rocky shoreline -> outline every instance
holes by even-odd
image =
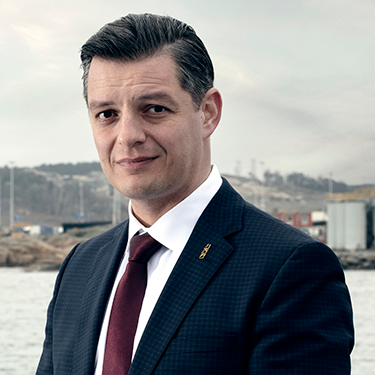
[[[25,267],[25,270],[32,271],[39,271],[58,270],[62,262],[73,247],[78,243],[83,242],[97,234],[98,233],[79,232],[75,233],[65,234],[59,236],[45,237],[37,237],[39,238],[29,237],[18,238],[10,237],[0,237],[0,267]],[[375,269],[375,250],[355,251],[339,250],[335,252],[339,259],[344,269]]]
[[[0,267],[25,267],[26,270],[58,270],[61,264],[69,252],[77,243],[82,242],[87,239],[72,236],[62,235],[61,236],[45,237],[36,238],[30,237],[17,238],[11,237],[0,237]]]
[[[371,250],[357,250],[353,251],[343,250],[336,250],[335,252],[339,259],[343,269],[354,269],[371,270],[375,270],[375,249]]]

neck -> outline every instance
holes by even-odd
[[[151,226],[160,218],[174,207],[180,203],[198,188],[208,177],[211,171],[211,166],[202,180],[197,182],[192,189],[183,191],[179,195],[172,197],[170,196],[160,197],[153,199],[145,200],[141,200],[131,199],[131,206],[133,214],[139,222],[147,228]]]
[[[153,205],[148,205],[143,202],[138,205],[136,201],[132,200],[132,213],[135,217],[144,227],[148,228],[152,226],[155,222],[173,207],[169,208],[165,206],[158,209]]]

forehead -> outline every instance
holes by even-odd
[[[90,95],[97,94],[102,90],[109,89],[137,89],[157,87],[164,87],[164,89],[174,90],[181,89],[177,74],[177,69],[176,64],[170,56],[166,55],[159,55],[136,61],[122,61],[105,59],[94,57],[91,63],[88,75],[87,87],[88,91],[88,98],[90,101]]]

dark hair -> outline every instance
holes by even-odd
[[[212,62],[204,45],[192,27],[180,21],[168,16],[163,16],[147,14],[130,14],[104,26],[81,47],[81,57],[83,72],[84,97],[87,103],[87,81],[89,69],[93,57],[97,57],[110,60],[129,61],[140,60],[151,56],[159,52],[170,54],[177,66],[177,72],[181,87],[191,94],[193,102],[199,107],[204,96],[209,89],[213,87],[214,74]]]

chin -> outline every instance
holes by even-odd
[[[119,187],[118,183],[115,187],[120,193],[130,199],[137,200],[148,200],[154,196],[156,192],[155,190],[156,190],[154,186],[148,186],[145,184],[141,184],[137,186],[130,186],[120,185]]]

